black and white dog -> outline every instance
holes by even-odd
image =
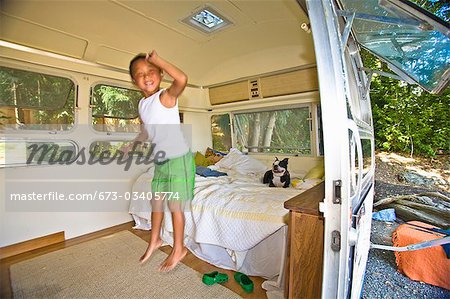
[[[265,184],[269,183],[269,187],[281,187],[285,188],[289,187],[290,183],[290,175],[287,169],[288,162],[288,158],[286,158],[282,160],[281,161],[276,158],[273,164],[272,170],[268,170],[265,174],[263,179],[263,183]]]

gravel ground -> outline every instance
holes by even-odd
[[[434,286],[421,282],[414,281],[397,271],[394,252],[376,249],[369,250],[369,257],[365,277],[362,298],[372,299],[373,298],[450,298],[450,291],[445,289]],[[397,178],[398,172],[404,170],[406,165],[390,161],[382,160],[377,156],[377,164],[375,187],[375,201],[394,195],[409,194],[419,193],[425,191],[438,191],[444,194],[449,195],[447,188],[443,189],[437,186],[415,186],[411,184],[400,183]],[[397,223],[387,223],[373,220],[372,225],[371,242],[379,244],[392,245],[392,233],[398,225]],[[445,180],[448,180],[448,157],[446,157],[445,163],[437,163],[433,165],[439,165],[439,172],[443,175]]]

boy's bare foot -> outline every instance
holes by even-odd
[[[159,269],[160,272],[166,272],[170,271],[175,268],[178,263],[185,257],[188,251],[187,251],[186,247],[184,247],[180,250],[173,250],[170,254],[160,266]]]
[[[162,243],[162,241],[163,240],[159,239],[158,240],[154,242],[150,242],[148,246],[146,251],[143,256],[141,256],[140,260],[139,260],[141,264],[145,263],[150,257],[155,250],[161,247]]]

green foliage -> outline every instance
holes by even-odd
[[[105,85],[98,85],[94,87],[94,92],[93,105],[94,103],[93,115],[98,116],[106,116],[127,119],[135,119],[138,115],[138,106],[139,100],[143,97],[139,91],[111,86]]]
[[[447,21],[447,23],[450,19],[450,5],[448,1],[432,0],[410,0],[410,1],[423,8],[432,13],[443,20]]]
[[[118,132],[139,132],[138,105],[142,95],[139,91],[120,87],[98,84],[93,89],[93,96],[90,103],[93,104],[92,116],[92,124],[95,126],[96,130]]]
[[[450,153],[450,88],[440,95],[432,95],[415,85],[408,85],[407,83],[386,77],[374,75],[371,84],[371,99],[376,142],[376,149],[401,152],[408,152],[412,155],[417,154],[428,156],[433,156],[440,152]],[[390,70],[375,57],[366,51],[361,51],[365,67],[390,72]]]
[[[62,126],[66,125],[70,125],[74,123],[74,110],[75,88],[74,84],[70,79],[61,77],[21,70],[4,67],[0,67],[0,105],[2,109],[0,116],[0,124],[13,123],[19,123],[29,125],[39,125],[58,124]],[[13,116],[7,114],[8,110],[13,111]]]
[[[74,85],[72,81],[66,78],[26,71],[3,67],[0,67],[0,106],[13,106],[45,110],[51,110],[60,109],[64,107],[70,95],[73,95]]]

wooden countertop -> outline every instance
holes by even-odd
[[[318,216],[322,216],[322,214],[319,210],[319,202],[323,201],[325,194],[325,182],[321,182],[321,183],[290,199],[285,202],[284,205],[285,208],[295,212],[299,212],[305,214]]]

